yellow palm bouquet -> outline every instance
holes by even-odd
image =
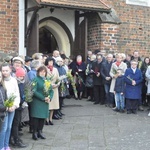
[[[71,69],[69,72],[68,70],[67,77],[70,82],[72,86],[75,97],[78,98],[76,86],[76,84],[74,80],[74,78],[71,73]]]
[[[49,79],[45,79],[44,82],[44,95],[45,97],[49,97],[50,91],[51,83]]]
[[[16,97],[14,94],[11,94],[8,99],[7,98],[4,102],[4,106],[9,108],[13,106],[14,105],[14,101]]]

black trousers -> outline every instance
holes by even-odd
[[[62,104],[63,104],[64,97],[59,97],[59,110],[63,109],[62,108]]]
[[[94,98],[95,102],[102,104],[104,104],[105,100],[105,95],[104,86],[102,85],[94,85]]]
[[[33,116],[32,120],[33,126],[33,131],[35,132],[41,130],[43,130],[44,124],[45,119],[41,118],[34,118]]]
[[[138,108],[139,100],[137,99],[126,99],[126,109],[129,110],[137,110]]]
[[[87,87],[87,98],[89,95],[92,100],[93,100],[93,87]]]
[[[29,117],[29,122],[30,130],[34,129],[33,128],[33,123],[32,119],[33,119],[31,116],[31,105],[32,104],[28,103],[28,107]]]
[[[20,110],[16,109],[15,112],[15,113],[12,126],[11,135],[14,139],[18,139],[19,137],[19,128],[18,130],[19,126],[20,122],[21,122],[22,110]]]

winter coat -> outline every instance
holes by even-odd
[[[68,87],[68,82],[67,78],[64,78],[64,79],[60,81],[60,85],[58,89],[59,91],[59,97],[67,97],[65,96],[69,95],[69,91],[67,85]],[[56,65],[56,67],[59,73],[59,77],[64,76],[66,75],[66,71],[64,67],[62,66],[60,66]]]
[[[93,76],[92,67],[93,61],[88,61],[88,63],[86,69],[86,79],[85,83],[86,87],[91,87],[89,88],[93,87]]]
[[[116,80],[114,77],[115,75],[114,71],[117,71],[117,69],[122,69],[123,73],[123,76],[125,72],[127,68],[127,67],[126,63],[122,62],[121,63],[118,67],[116,64],[116,62],[114,62],[111,67],[110,74],[110,75],[112,78],[111,82],[110,91],[112,94],[114,92],[114,88]]]
[[[54,94],[50,103],[49,104],[49,110],[55,110],[59,109],[59,95],[58,88],[59,84],[58,83],[57,88],[56,86],[53,90]],[[52,76],[52,81],[51,82],[52,84],[56,84],[54,83],[59,79],[59,75],[58,70],[54,67],[52,71],[51,72],[48,68],[48,77],[50,77],[51,78]]]
[[[141,70],[137,69],[136,68],[135,74],[131,68],[130,68],[126,70],[125,75],[125,81],[126,85],[125,90],[125,98],[130,99],[141,99],[141,93],[142,83],[141,85],[143,78],[142,79],[142,74]],[[137,85],[132,85],[132,80],[135,80],[136,84]]]
[[[99,63],[97,61],[93,63],[92,66],[92,70],[94,71],[93,80],[93,85],[103,85],[103,79],[101,74],[99,75],[101,76],[97,77],[97,73],[100,73],[100,69],[102,65],[103,61]]]
[[[31,82],[36,76],[37,75],[37,71],[34,69],[30,70],[28,73],[28,77]]]
[[[48,118],[49,116],[49,104],[46,102],[45,101],[44,88],[44,79],[42,77],[38,76],[34,79],[35,86],[34,87],[34,91],[35,91],[33,95],[33,101],[31,103],[31,117],[40,118]],[[51,100],[53,96],[52,86],[49,94],[50,98]]]
[[[107,82],[106,77],[111,77],[109,73],[110,73],[111,65],[112,67],[112,62],[108,63],[110,62],[106,61],[103,63],[102,64],[100,71],[102,77],[104,82],[104,84],[110,84],[111,82],[111,80],[108,81]]]
[[[79,92],[83,92],[85,88],[85,81],[86,75],[85,77],[86,64],[83,62],[79,65],[76,63],[73,64],[72,70],[72,74],[75,76],[76,75],[76,81],[77,91]],[[80,68],[82,71],[79,71]],[[76,72],[77,73],[79,74],[77,76]],[[81,79],[82,80],[79,79],[80,77]]]
[[[22,83],[17,80],[18,81],[18,85],[20,94],[20,103],[19,108],[16,109],[19,110],[23,110],[22,105],[25,100],[25,99],[24,89],[25,83],[22,82]]]
[[[115,84],[114,91],[117,93],[124,93],[125,88],[125,84],[124,77],[122,74],[122,76],[118,76],[118,78],[116,78],[116,83]]]

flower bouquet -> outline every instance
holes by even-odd
[[[77,91],[74,79],[71,73],[71,69],[69,72],[68,70],[67,77],[70,82],[72,86],[75,97],[78,98]]]
[[[9,108],[13,106],[14,105],[14,101],[16,97],[14,94],[11,94],[8,99],[7,98],[4,102],[4,106]]]
[[[47,97],[51,97],[49,96],[50,94],[51,83],[49,79],[45,79],[44,82],[44,87],[43,92],[44,90],[44,96]]]
[[[60,96],[63,97],[64,97],[65,93],[67,89],[66,90],[65,82],[63,81],[61,81],[59,89],[60,89]]]
[[[79,84],[83,83],[84,86],[85,84],[82,78],[81,79],[81,75],[80,77],[78,73],[76,73],[76,74]]]
[[[34,81],[32,82],[28,82],[25,86],[24,91],[25,97],[25,101],[29,103],[32,102],[33,98],[32,99],[34,92],[34,88],[36,84]]]
[[[65,75],[63,75],[59,77],[55,82],[55,84],[57,84],[63,80],[67,78],[67,76]]]
[[[115,76],[117,74],[117,70],[113,68],[112,67],[112,72]]]

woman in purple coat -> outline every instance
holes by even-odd
[[[137,111],[139,99],[141,98],[141,94],[142,82],[142,74],[141,70],[140,70],[137,68],[138,62],[134,60],[132,60],[131,63],[131,68],[127,69],[125,73],[125,80],[126,84],[125,91],[126,104],[127,114],[131,114],[132,113],[136,114],[137,112],[135,111]]]

